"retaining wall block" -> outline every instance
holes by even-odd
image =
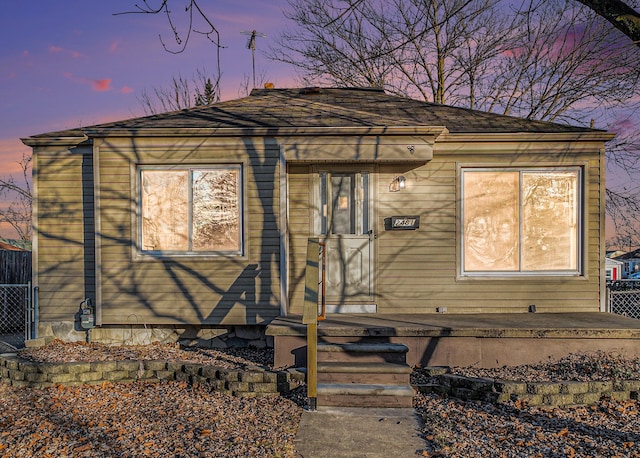
[[[117,370],[117,362],[113,361],[99,361],[97,362],[92,362],[90,363],[91,369],[91,371],[98,372],[104,372],[113,371]]]
[[[15,370],[10,372],[10,379],[13,381],[24,381],[25,379],[25,373],[21,371]]]
[[[239,375],[239,379],[241,382],[258,383],[262,383],[264,379],[263,372],[249,371],[247,372],[241,372]]]
[[[579,393],[574,395],[574,400],[575,404],[586,405],[590,405],[597,404],[600,400],[602,398],[602,394],[599,392],[589,392],[585,393]]]
[[[122,370],[130,372],[136,372],[140,367],[140,363],[137,361],[128,360],[124,360],[122,361],[117,361],[116,364],[116,370]]]
[[[613,391],[608,393],[607,392],[607,396],[614,400],[619,401],[625,401],[630,399],[630,393],[627,391]]]
[[[538,406],[543,404],[544,400],[544,398],[542,394],[524,394],[522,395],[518,395],[518,400],[521,400],[532,406]]]
[[[135,378],[141,380],[147,380],[151,379],[155,377],[155,371],[151,370],[138,370],[134,372],[130,372],[132,378]]]
[[[161,371],[166,369],[167,363],[166,361],[155,360],[153,361],[145,361],[144,363],[144,367],[146,370],[155,371]]]
[[[18,369],[23,372],[27,373],[31,373],[38,372],[38,364],[33,362],[20,362],[18,365]]]
[[[72,382],[77,382],[76,375],[77,374],[69,373],[64,373],[60,374],[49,374],[48,379],[49,382],[67,385]]]
[[[496,391],[501,393],[508,394],[527,394],[527,384],[524,382],[520,382],[501,380],[496,380],[494,383],[494,387]]]
[[[207,377],[199,375],[191,375],[191,383],[199,385],[206,385],[211,381]]]
[[[560,384],[552,382],[539,382],[535,383],[527,383],[527,393],[530,394],[539,395],[560,394]]]
[[[291,379],[300,382],[305,382],[306,380],[306,369],[302,370],[299,368],[291,368],[286,371],[289,375]]]
[[[574,394],[548,394],[543,396],[543,404],[549,406],[554,406],[552,407],[571,405],[575,403]]]
[[[239,381],[239,371],[233,370],[220,370],[219,373],[218,378],[219,378],[226,381],[231,382]]]
[[[202,367],[201,365],[194,363],[185,363],[183,367],[183,371],[191,375],[201,375]]]
[[[495,403],[505,403],[518,398],[516,396],[508,393],[492,392],[483,393],[483,400],[488,402]]]
[[[67,369],[68,373],[79,374],[85,372],[90,372],[91,370],[91,363],[87,363],[81,362],[79,363],[69,363],[67,367]]]
[[[176,372],[175,375],[175,379],[176,381],[189,383],[190,382],[190,378],[191,376],[185,372]]]
[[[454,397],[459,399],[474,400],[481,400],[485,392],[474,390],[468,388],[458,387],[454,387],[449,391],[450,395]]]
[[[45,363],[40,365],[39,370],[44,373],[49,374],[60,374],[67,373],[67,369],[65,364],[47,363]]]
[[[176,373],[180,372],[184,372],[184,364],[179,362],[167,362],[166,366],[166,370],[171,371]]]
[[[214,366],[203,366],[201,370],[202,375],[208,378],[213,379],[218,379],[219,377],[219,369],[221,368]]]
[[[570,394],[587,393],[589,390],[589,384],[585,382],[575,381],[568,381],[560,383],[560,394]]]
[[[77,374],[77,380],[81,382],[85,382],[102,381],[103,379],[102,374],[103,376],[102,372],[84,372]]]
[[[246,392],[250,391],[249,388],[249,383],[247,382],[233,381],[229,381],[227,384],[227,389],[230,390],[235,393],[240,392]]]
[[[619,381],[615,381],[613,385],[613,391],[640,391],[640,380],[621,380]]]
[[[609,381],[590,381],[589,383],[588,381],[589,387],[589,391],[592,392],[605,392],[612,391],[613,389],[613,382]]]
[[[112,370],[114,371],[106,372],[104,374],[104,379],[110,381],[119,381],[130,378],[130,372],[125,370]]]
[[[164,381],[173,381],[175,378],[175,372],[168,370],[159,370],[155,371],[155,373],[156,378],[157,378]]]
[[[40,373],[36,372],[27,372],[25,375],[25,380],[29,382],[47,382],[48,378],[47,374]]]
[[[278,393],[277,384],[273,383],[253,383],[249,382],[249,391],[257,393]]]
[[[294,387],[291,383],[287,382],[278,382],[276,386],[277,386],[277,391],[280,393],[286,394],[290,392]]]

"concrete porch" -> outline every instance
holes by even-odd
[[[620,353],[630,357],[640,355],[640,321],[614,314],[593,312],[589,313],[430,314],[383,315],[379,314],[332,314],[318,324],[318,341],[327,343],[372,342],[402,343],[408,347],[407,363],[412,366],[460,366],[499,367],[503,365],[530,364],[550,359],[557,359],[572,353],[603,351]],[[300,316],[287,316],[275,319],[268,325],[266,334],[274,338],[274,367],[295,366],[306,366],[306,326],[302,324]]]

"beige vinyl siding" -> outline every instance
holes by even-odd
[[[288,196],[289,264],[289,314],[302,314],[304,298],[304,287],[305,283],[304,274],[306,262],[307,239],[312,235],[313,219],[313,213],[310,205],[313,182],[311,172],[311,166],[287,164]]]
[[[392,165],[379,164],[376,174],[376,228],[378,235],[374,248],[375,258],[375,294],[378,313],[436,313],[438,307],[445,307],[449,313],[494,312],[526,312],[531,304],[541,311],[598,311],[600,298],[601,236],[600,206],[603,196],[600,184],[600,144],[573,144],[544,142],[524,144],[503,142],[499,144],[456,142],[451,138],[446,142],[436,143],[433,160],[423,165],[400,164]],[[460,277],[459,165],[533,167],[564,166],[583,166],[584,187],[582,197],[585,211],[582,218],[583,276]],[[288,169],[290,250],[290,309],[292,313],[302,313],[304,263],[307,238],[312,228],[313,212],[309,207],[311,187],[310,166],[289,164]],[[395,215],[421,215],[420,229],[414,231],[384,231],[384,218]],[[406,176],[407,188],[397,192],[389,192],[389,184],[396,175]]]
[[[226,139],[221,143],[205,138],[181,139],[137,139],[133,149],[129,140],[106,140],[99,148],[100,176],[101,239],[100,237],[102,315],[104,324],[234,324],[259,323],[279,315],[279,263],[280,255],[279,220],[278,149],[247,149],[239,139]],[[186,256],[158,258],[140,255],[135,246],[138,236],[136,176],[138,165],[206,166],[217,164],[239,164],[243,165],[244,256]],[[263,145],[261,139],[254,144]]]
[[[35,186],[34,225],[37,258],[35,262],[35,280],[38,287],[39,317],[41,321],[68,321],[78,310],[81,301],[87,297],[93,298],[95,294],[95,287],[93,223],[93,189],[91,180],[92,164],[92,152],[90,146],[81,146],[72,150],[55,148],[35,148],[33,157]]]

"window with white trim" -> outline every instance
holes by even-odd
[[[242,180],[242,169],[240,165],[221,165],[219,166],[173,168],[161,167],[140,167],[139,172],[140,205],[139,243],[140,251],[146,254],[171,255],[243,255]]]
[[[462,275],[579,275],[581,270],[581,242],[582,172],[580,167],[554,168],[480,168],[462,167]]]

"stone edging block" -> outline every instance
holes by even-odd
[[[636,400],[640,399],[640,380],[591,381],[523,382],[475,378],[439,372],[434,374],[439,383],[426,385],[418,385],[413,388],[421,392],[431,392],[466,400],[481,400],[496,403],[503,403],[512,401],[522,401],[532,406],[557,407],[579,405],[593,405],[598,403],[601,399],[606,398],[622,401],[631,399]]]
[[[303,371],[293,369],[274,371],[266,367],[252,366],[242,369],[230,369],[202,364],[159,361],[138,360],[61,363],[38,363],[22,359],[16,354],[2,354],[0,358],[0,382],[14,386],[40,388],[58,385],[67,385],[94,384],[104,382],[126,383],[141,380],[155,382],[176,380],[207,387],[212,390],[243,397],[278,395],[287,392],[305,381],[305,375]]]

